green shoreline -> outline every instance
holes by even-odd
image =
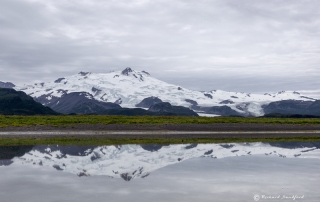
[[[50,144],[69,145],[93,145],[97,146],[108,145],[138,144],[178,144],[201,143],[226,143],[249,142],[320,142],[320,137],[308,137],[300,136],[302,137],[286,138],[97,138],[87,138],[85,137],[81,138],[77,137],[49,138],[0,138],[0,146],[8,146],[31,145],[46,145]]]
[[[118,116],[96,115],[76,115],[72,116],[68,115],[52,116],[8,116],[0,115],[0,128],[12,127],[33,126],[37,125],[46,126],[51,126],[55,127],[60,126],[64,126],[82,124],[151,124],[202,124],[225,123],[235,123],[242,124],[240,123],[253,124],[285,124],[320,125],[320,118],[258,118],[230,117],[203,117],[169,116]]]
[[[136,131],[140,130],[147,131],[157,131],[161,130],[170,131],[195,131],[199,130],[206,131],[265,131],[281,131],[320,130],[320,118],[254,118],[232,117],[190,117],[168,116],[117,116],[95,115],[83,115],[35,116],[6,116],[0,115],[0,132],[6,132],[47,131],[55,131],[59,130],[66,131],[70,130],[79,131],[91,130],[95,131],[109,131],[113,130],[120,131]],[[235,138],[233,137],[198,137],[187,136],[163,137],[156,136],[144,137],[82,137],[78,136],[70,137],[0,137],[0,146],[53,144],[70,145],[108,145],[131,144],[170,144],[193,143],[219,143],[242,142],[293,142],[320,141],[319,134],[313,136],[301,134],[294,137],[285,134],[278,137],[267,136],[263,137],[253,137],[247,136]]]

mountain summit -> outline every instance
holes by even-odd
[[[121,74],[124,75],[128,76],[129,74],[130,73],[134,71],[129,67],[128,67],[122,71]]]

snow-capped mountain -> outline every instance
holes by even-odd
[[[142,178],[147,177],[152,171],[193,158],[200,157],[220,158],[251,155],[266,155],[275,156],[283,158],[312,158],[320,160],[320,148],[318,143],[238,143],[236,144],[209,144],[169,145],[165,146],[157,145],[132,145],[110,146],[87,147],[75,146],[36,146],[25,152],[22,156],[7,160],[7,164],[2,164],[8,166],[12,164],[32,164],[36,166],[44,166],[61,171],[72,173],[80,177],[84,176],[103,175],[115,178],[122,178],[127,181],[137,178]]]
[[[25,92],[36,100],[47,106],[52,102],[56,101],[64,95],[76,92],[85,92],[88,99],[94,99],[101,102],[110,102],[118,104],[122,107],[134,108],[138,104],[145,98],[156,97],[160,99],[164,102],[168,102],[174,105],[189,107],[202,112],[206,107],[218,106],[226,106],[239,115],[247,115],[260,116],[264,114],[262,106],[266,105],[272,102],[284,100],[291,100],[314,101],[315,99],[304,96],[297,92],[291,91],[283,91],[276,93],[255,94],[235,92],[230,92],[219,90],[204,92],[190,90],[182,87],[164,82],[153,77],[147,71],[137,71],[127,67],[125,70],[106,73],[101,73],[81,72],[75,75],[69,77],[61,78],[51,82],[36,83],[32,85],[17,86],[14,88]],[[216,108],[212,113],[217,112]]]

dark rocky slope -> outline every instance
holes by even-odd
[[[173,106],[168,102],[163,102],[150,106],[151,107],[147,110],[149,111],[158,113],[163,114],[167,113],[170,114],[184,116],[197,116],[199,115],[192,110],[188,108],[181,106]]]
[[[50,103],[45,106],[47,106],[53,109],[58,112],[66,114],[72,113],[79,114],[100,114],[106,110],[111,109],[119,109],[122,107],[119,105],[114,103],[106,102],[102,102],[95,100],[91,94],[84,92],[76,92],[72,93],[66,94],[59,98],[54,100],[54,102],[50,102]]]
[[[27,95],[23,92],[21,91],[17,91],[13,89],[4,88],[0,88],[0,114],[9,115],[55,115],[59,114],[48,107],[46,107],[39,103],[33,100],[33,98]]]
[[[282,101],[272,102],[266,106],[265,105],[264,110],[265,114],[292,114],[309,115],[320,116],[320,100],[312,101],[291,100],[290,100],[284,100]]]
[[[149,108],[151,106],[155,104],[161,103],[163,101],[157,97],[151,96],[153,97],[149,97],[144,99],[139,103],[134,106],[144,108]]]

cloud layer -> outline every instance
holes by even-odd
[[[52,80],[62,76],[71,75],[80,71],[107,72],[114,70],[121,70],[128,66],[135,69],[148,71],[156,78],[188,88],[196,90],[207,90],[220,89],[224,90],[254,92],[288,90],[312,90],[319,89],[320,83],[320,56],[320,2],[315,0],[300,1],[296,0],[288,1],[277,0],[263,1],[248,0],[238,1],[226,0],[222,1],[212,0],[187,1],[183,0],[170,1],[166,0],[138,0],[134,1],[114,0],[105,1],[99,0],[45,0],[2,0],[0,10],[0,81],[10,81],[18,84]]]

